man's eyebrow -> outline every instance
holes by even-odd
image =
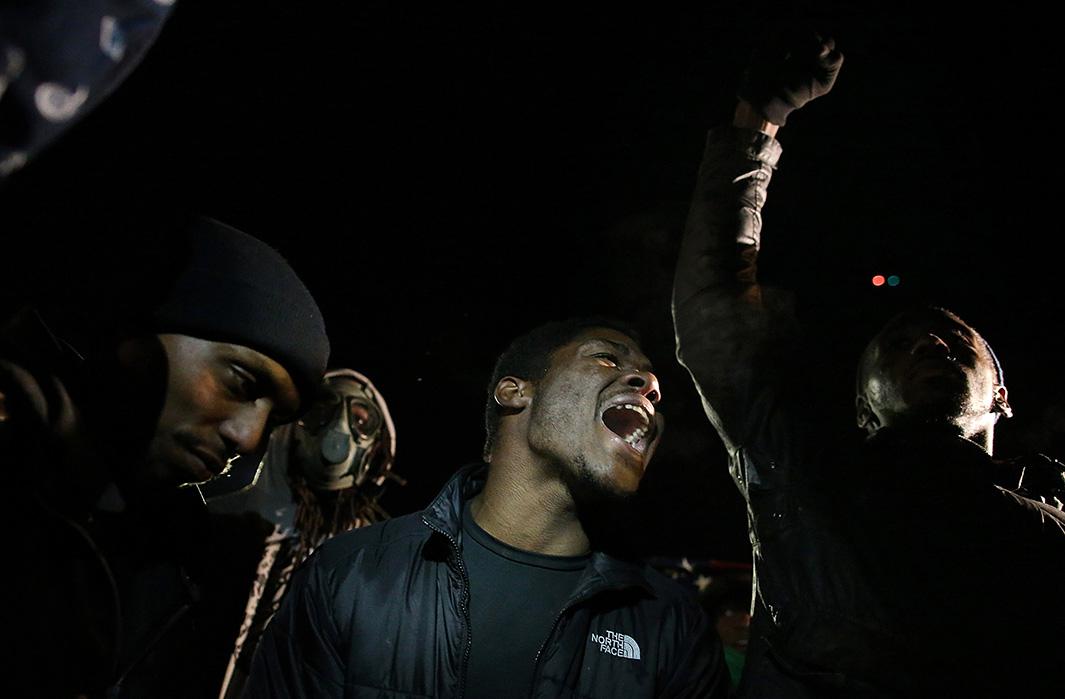
[[[274,403],[274,408],[271,413],[275,422],[282,423],[294,420],[298,412],[299,400],[298,395],[296,405],[280,404],[279,400],[284,398],[281,385],[275,376],[263,363],[253,356],[235,356],[232,360],[252,375],[257,382],[264,386],[260,393],[269,395]]]
[[[605,338],[591,338],[581,345],[582,349],[594,344],[605,345],[615,349],[618,353],[627,357],[639,356],[642,359],[640,368],[651,370],[652,366],[650,360],[642,356],[643,353],[624,343]]]
[[[585,348],[591,345],[599,344],[600,345],[608,345],[620,353],[623,354],[629,355],[633,353],[631,348],[627,345],[605,338],[591,338],[582,343],[581,348]]]

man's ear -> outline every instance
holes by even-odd
[[[497,404],[509,412],[519,412],[529,405],[533,393],[531,384],[522,379],[510,376],[502,377],[497,383],[494,392],[494,399]]]
[[[856,423],[859,428],[864,430],[870,435],[874,434],[880,427],[880,421],[872,409],[867,398],[863,395],[858,395],[855,400],[856,414]]]
[[[1007,398],[1008,393],[1005,386],[996,386],[991,408],[991,412],[1006,418],[1012,417],[1013,412]]]

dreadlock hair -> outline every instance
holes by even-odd
[[[274,436],[280,446],[279,458],[284,459],[286,464],[286,478],[293,501],[296,505],[293,522],[298,537],[293,552],[295,562],[299,563],[328,539],[343,532],[387,519],[391,516],[377,503],[385,490],[385,484],[389,479],[405,486],[406,480],[394,472],[396,433],[386,401],[368,377],[350,368],[336,368],[325,372],[323,386],[337,380],[351,381],[362,385],[372,396],[382,418],[382,426],[364,459],[364,467],[352,486],[344,489],[328,489],[313,486],[295,459],[290,458],[290,442],[297,427],[294,423],[280,427]]]
[[[339,491],[314,491],[302,479],[290,485],[296,504],[294,523],[299,539],[295,556],[296,560],[302,561],[317,547],[333,536],[353,529],[387,519],[389,515],[377,502],[380,492],[367,494],[354,487]]]
[[[492,447],[503,410],[494,399],[495,386],[506,375],[534,381],[541,379],[546,375],[554,351],[566,344],[586,329],[593,328],[609,328],[622,333],[640,344],[640,335],[629,323],[614,318],[601,316],[585,316],[547,322],[514,339],[497,359],[487,387],[485,414],[486,437],[482,456],[487,460]]]
[[[366,482],[341,490],[318,490],[311,488],[304,476],[295,469],[290,468],[288,474],[289,486],[296,505],[293,524],[299,537],[293,558],[297,563],[302,561],[324,542],[335,535],[363,526],[388,519],[390,515],[377,503],[384,491],[384,477],[372,482]],[[369,456],[370,472],[391,474],[393,455],[385,446],[383,439],[379,439]]]

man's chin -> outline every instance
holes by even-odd
[[[570,472],[566,480],[580,522],[594,549],[609,552],[619,556],[625,556],[631,548],[639,519],[637,493],[635,489],[626,489],[599,477],[583,463],[582,467]]]
[[[936,379],[932,379],[911,388],[905,398],[908,410],[914,414],[926,417],[937,416],[949,416],[960,411],[968,398],[965,385],[948,377],[947,379],[940,377]]]
[[[586,466],[576,469],[575,473],[571,472],[566,480],[567,487],[579,512],[583,508],[598,508],[623,507],[635,500],[636,488],[628,489],[599,476]]]
[[[169,491],[204,484],[214,479],[215,475],[208,470],[206,466],[182,453],[181,458],[165,458],[160,456],[150,457],[145,461],[139,474],[133,474],[133,481],[139,489],[145,492]]]
[[[924,401],[912,404],[900,421],[916,425],[933,426],[939,425],[944,426],[955,424],[958,418],[965,413],[960,400],[952,396],[936,396]]]

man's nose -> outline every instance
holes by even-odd
[[[651,371],[630,371],[622,379],[625,385],[635,389],[649,400],[653,404],[659,403],[661,399],[661,395],[658,378]]]
[[[226,449],[230,452],[227,456],[250,454],[259,449],[263,441],[268,435],[267,427],[270,414],[271,406],[259,401],[249,404],[244,404],[222,423],[220,430],[221,435],[226,443]]]

